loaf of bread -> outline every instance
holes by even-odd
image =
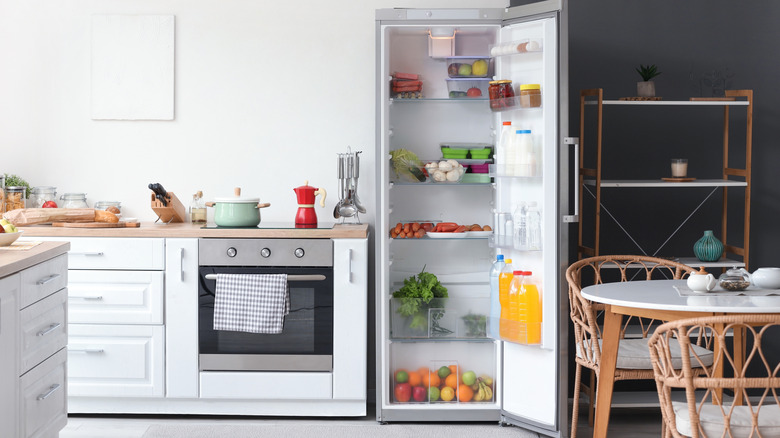
[[[3,214],[3,218],[7,220],[16,226],[23,226],[47,223],[56,222],[95,222],[95,210],[88,208],[81,208],[77,209],[69,208],[23,208],[9,211]]]
[[[119,219],[117,215],[109,211],[101,210],[94,210],[94,222],[114,223],[118,223]]]

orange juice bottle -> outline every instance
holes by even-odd
[[[509,333],[505,338],[510,341],[515,342],[524,342],[525,336],[525,332],[524,327],[521,323],[520,314],[521,307],[520,296],[524,286],[525,276],[525,272],[517,270],[513,272],[513,277],[510,284],[508,298],[507,320],[510,328]]]
[[[506,264],[499,275],[499,301],[501,309],[500,314],[499,334],[501,338],[507,338],[511,333],[511,325],[508,314],[509,306],[509,294],[510,284],[513,278],[512,259],[505,259]]]
[[[519,303],[519,320],[525,327],[525,333],[520,335],[525,338],[525,343],[530,344],[538,344],[541,340],[541,333],[542,311],[540,295],[537,286],[531,277],[532,273],[530,270],[523,273],[524,280],[518,297]]]

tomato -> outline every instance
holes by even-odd
[[[481,89],[474,87],[468,89],[466,94],[467,94],[468,97],[481,97],[482,95]]]
[[[43,203],[42,208],[58,208],[57,204],[53,201],[50,200]]]
[[[399,383],[395,385],[395,398],[397,402],[408,402],[411,398],[412,386],[408,383]]]

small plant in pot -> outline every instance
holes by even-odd
[[[640,65],[636,70],[640,75],[644,81],[637,82],[637,95],[640,97],[655,97],[655,88],[653,78],[661,74],[656,65]]]

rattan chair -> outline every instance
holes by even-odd
[[[592,302],[582,297],[581,290],[583,286],[619,281],[666,279],[682,279],[696,270],[692,267],[665,259],[646,256],[628,255],[607,255],[582,259],[572,264],[565,273],[569,286],[570,317],[573,323],[576,355],[575,360],[576,364],[571,427],[571,437],[576,438],[581,386],[587,391],[589,396],[588,416],[589,424],[593,426],[593,420],[596,391],[596,379],[601,359],[601,330],[599,315],[605,308],[603,304]],[[658,326],[660,322],[644,320],[632,323],[632,318],[626,318],[621,328],[621,338],[625,337],[626,329],[636,327],[641,330],[641,338],[622,339],[619,348],[615,380],[653,380],[654,376],[646,341],[651,329]],[[588,386],[582,384],[582,367],[592,370]]]
[[[780,328],[780,314],[736,314],[685,319],[669,322],[659,326],[648,342],[667,436],[682,437],[780,437],[780,358],[774,346],[766,343],[769,338],[777,339]],[[683,354],[683,365],[681,369],[672,366],[670,352],[672,344],[678,344],[683,352],[692,352],[690,338],[703,332],[711,333],[716,353],[714,370],[722,365],[722,377],[717,377],[710,371],[703,375],[695,373],[703,363],[698,356]],[[745,343],[744,367],[735,360],[741,352],[734,352],[728,348],[727,339],[733,339],[730,335],[744,337]],[[672,392],[684,392],[686,401],[672,401]],[[741,398],[742,403],[733,402]]]

